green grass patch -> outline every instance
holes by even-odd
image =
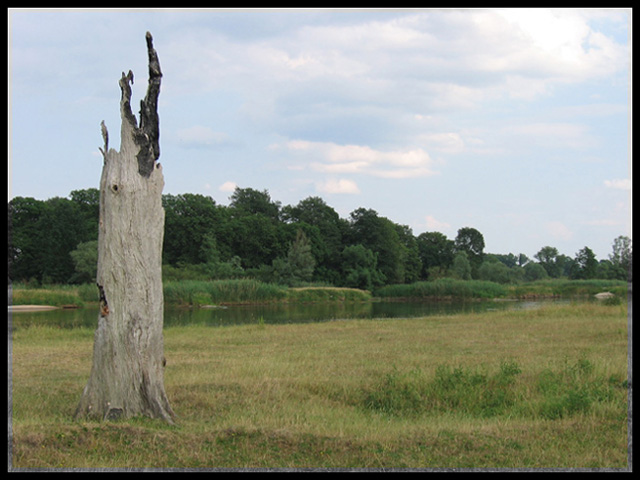
[[[610,410],[612,415],[625,416],[625,412],[617,407],[624,403],[627,392],[627,381],[616,375],[599,375],[595,373],[595,365],[584,357],[573,362],[568,361],[558,369],[546,368],[538,372],[531,372],[528,379],[520,381],[523,372],[517,362],[505,361],[492,371],[485,367],[454,367],[450,365],[438,365],[433,377],[428,377],[419,369],[403,373],[394,368],[369,390],[364,393],[362,404],[366,409],[392,416],[408,416],[449,414],[473,418],[486,418],[500,416],[511,418],[547,419],[552,420],[587,414],[593,409]]]
[[[11,301],[13,305],[31,305],[66,306],[72,306],[81,307],[86,303],[79,294],[76,288],[70,287],[51,289],[47,288],[29,289],[13,289]]]

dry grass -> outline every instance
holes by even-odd
[[[587,304],[531,310],[394,320],[355,320],[297,325],[254,325],[213,328],[198,326],[173,327],[165,331],[166,388],[179,422],[176,428],[146,418],[112,423],[73,422],[71,418],[91,365],[92,332],[85,330],[61,330],[31,327],[15,333],[13,341],[13,466],[20,468],[61,467],[94,468],[473,468],[627,468],[626,388],[622,386],[627,377],[627,323],[625,307]],[[404,409],[407,392],[426,402],[439,402],[432,382],[439,366],[469,373],[485,372],[488,389],[504,361],[516,364],[521,373],[513,377],[514,402],[488,416],[457,408]],[[576,377],[576,388],[607,393],[555,418],[541,415],[548,399],[539,391],[545,372],[567,376],[577,364],[589,366],[588,374]],[[397,409],[390,413],[371,409],[366,399],[383,392]],[[379,389],[381,385],[397,385],[398,389]]]

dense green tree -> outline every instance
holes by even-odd
[[[227,258],[231,256],[229,249],[225,248],[225,243],[218,240],[225,235],[218,235],[217,231],[223,222],[224,214],[211,197],[198,194],[187,194],[175,195],[165,194],[162,198],[165,215],[165,228],[163,252],[163,262],[175,266],[182,264],[194,264],[207,263],[209,253],[206,242],[214,242],[217,256]]]
[[[71,283],[92,283],[96,280],[98,256],[98,240],[91,240],[91,241],[80,243],[75,250],[71,251],[70,254],[75,267],[75,274],[70,278]]]
[[[343,242],[343,233],[348,227],[348,223],[339,217],[338,213],[324,202],[320,197],[309,197],[299,202],[296,206],[287,206],[282,209],[282,216],[284,221],[296,225],[303,230],[311,243],[311,250],[316,262],[316,267],[314,271],[314,279],[322,282],[339,283],[340,255],[344,247]]]
[[[303,231],[299,229],[296,234],[296,238],[289,249],[287,259],[291,271],[292,283],[308,282],[312,279],[314,268],[316,263],[311,251],[311,244]]]
[[[42,281],[42,265],[44,253],[43,246],[45,240],[46,232],[40,227],[41,221],[45,214],[45,203],[32,197],[15,197],[8,203],[8,263],[9,277],[15,281],[22,281],[31,280]]]
[[[469,280],[472,278],[471,275],[472,268],[467,255],[466,251],[462,250],[456,253],[452,264],[451,271],[454,277],[463,280]]]
[[[477,278],[478,274],[478,270],[483,261],[485,244],[483,235],[476,229],[471,227],[466,227],[459,229],[454,242],[456,253],[465,252],[471,267],[471,272],[472,278]]]
[[[613,251],[609,258],[615,271],[614,278],[625,280],[631,280],[632,250],[632,243],[630,238],[626,236],[618,236],[613,243]]]
[[[23,281],[34,280],[41,283],[64,283],[69,281],[76,271],[70,254],[80,243],[94,239],[87,219],[77,203],[66,198],[56,197],[43,201],[30,198],[16,197],[9,202],[8,214],[9,218],[9,239],[8,257],[9,275],[12,280]]]
[[[377,254],[377,262],[378,268],[389,284],[400,283],[404,282],[403,248],[394,224],[389,219],[379,216],[375,210],[360,208],[350,214],[350,227],[348,237],[350,245],[361,245]]]
[[[529,260],[526,255],[521,253],[517,256],[511,253],[507,254],[493,254],[493,256],[508,267],[511,268],[518,266],[519,267],[523,267]]]
[[[631,269],[631,239],[623,236],[615,238],[609,259],[598,262],[590,249],[585,246],[574,258],[561,254],[553,247],[545,246],[533,256],[539,262],[532,262],[523,254],[485,254],[483,234],[470,227],[460,229],[454,242],[440,232],[425,232],[415,236],[408,226],[397,224],[370,209],[358,208],[345,220],[319,197],[308,197],[294,206],[281,207],[279,203],[272,200],[267,190],[241,189],[234,190],[229,207],[219,205],[210,197],[196,194],[164,195],[165,223],[163,258],[169,278],[234,278],[248,275],[291,284],[312,281],[338,285],[364,285],[369,288],[386,283],[408,283],[423,279],[433,279],[450,274],[459,278],[480,278],[504,283],[552,277],[626,279]],[[22,197],[13,198],[8,205],[8,260],[9,278],[15,281],[56,282],[60,283],[87,281],[92,277],[89,254],[91,242],[97,239],[99,193],[97,189],[73,190],[68,198],[53,198],[45,201]]]
[[[422,272],[422,263],[420,257],[417,240],[412,231],[408,226],[395,224],[395,228],[401,245],[401,258],[400,260],[402,268],[401,273],[401,283],[412,283],[419,280]]]
[[[299,229],[296,235],[296,239],[291,244],[286,258],[279,258],[273,261],[272,267],[274,279],[277,283],[281,283],[293,286],[309,282],[312,278],[315,265],[315,260],[311,251],[311,244],[303,231]]]
[[[260,191],[250,188],[244,188],[236,187],[235,192],[231,195],[229,208],[237,212],[241,215],[251,215],[260,214],[274,221],[279,220],[280,206],[280,202],[273,202],[267,190]]]
[[[341,255],[341,263],[343,275],[343,286],[354,288],[359,288],[367,290],[371,290],[375,287],[384,284],[385,280],[384,275],[377,269],[377,255],[369,249],[360,244],[345,247]]]
[[[498,260],[494,255],[491,259],[487,258],[478,269],[478,279],[483,280],[499,283],[506,284],[512,281],[511,269],[502,262]]]
[[[595,255],[591,249],[586,246],[578,252],[577,252],[574,265],[571,272],[571,278],[576,279],[592,279],[596,277],[598,265],[598,262]]]
[[[532,281],[543,280],[548,278],[548,273],[541,263],[529,262],[524,267],[524,280],[528,281]]]
[[[562,272],[562,269],[558,259],[559,252],[555,247],[545,246],[538,251],[534,256],[545,270],[549,277],[556,278],[560,276]]]
[[[611,280],[618,279],[618,270],[610,260],[605,259],[599,261],[598,264],[596,277],[600,279],[609,279]]]
[[[424,232],[417,236],[417,245],[422,268],[421,277],[425,279],[429,278],[431,272],[437,275],[444,275],[447,270],[451,267],[455,254],[454,250],[455,244],[453,240],[449,240],[445,235],[439,232]]]
[[[99,208],[100,194],[99,189],[95,188],[80,190],[75,190],[70,193],[70,199],[77,206],[76,210],[82,221],[82,237],[87,240],[97,240],[98,236]]]
[[[69,199],[56,197],[44,201],[46,214],[41,219],[39,227],[46,233],[43,245],[44,251],[42,262],[42,282],[47,283],[64,283],[69,281],[74,274],[75,268],[70,253],[81,243],[88,240],[86,228],[83,217],[78,212],[77,205]]]

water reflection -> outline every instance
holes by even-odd
[[[182,308],[168,307],[165,311],[164,324],[167,329],[173,326],[194,324],[210,326],[220,326],[264,323],[269,324],[320,322],[337,319],[357,319],[417,317],[515,309],[536,308],[544,303],[553,302],[565,302],[569,300],[542,300],[540,301],[478,301],[464,302],[460,301],[444,302],[376,302],[354,303],[248,305],[231,306],[224,308]],[[98,315],[97,306],[71,310],[53,310],[49,311],[9,313],[10,328],[16,329],[33,325],[47,325],[63,328],[96,327]]]

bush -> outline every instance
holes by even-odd
[[[427,379],[419,368],[403,373],[395,367],[376,384],[364,392],[362,403],[365,409],[391,416],[403,416],[408,417],[426,414],[452,413],[477,418],[486,418],[504,415],[513,415],[554,420],[588,412],[595,405],[616,402],[623,398],[628,383],[614,374],[607,378],[595,375],[594,365],[586,359],[581,359],[572,364],[567,363],[560,370],[544,369],[538,374],[516,382],[522,372],[518,363],[511,361],[502,362],[498,370],[493,373],[484,368],[453,367],[446,365],[437,366],[433,379]]]
[[[473,370],[460,367],[441,366],[437,367],[434,380],[426,380],[418,368],[404,375],[395,368],[383,378],[381,382],[365,394],[364,405],[367,409],[394,416],[422,414],[428,412],[448,412],[461,413],[481,417],[489,417],[499,415],[515,403],[516,391],[512,388],[515,377],[522,372],[516,363],[507,362],[502,364],[498,373],[491,375],[479,369]]]

